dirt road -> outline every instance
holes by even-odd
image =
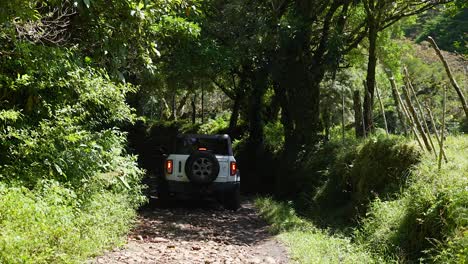
[[[215,202],[206,202],[193,204],[179,202],[166,207],[154,206],[142,211],[138,220],[138,225],[129,236],[128,243],[123,249],[110,252],[95,259],[94,263],[215,263],[266,263],[273,264],[288,263],[287,254],[283,246],[268,233],[266,223],[258,217],[251,202],[244,202],[242,208],[236,212],[224,210]]]

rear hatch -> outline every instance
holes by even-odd
[[[223,181],[230,175],[229,156],[232,156],[232,150],[230,146],[230,141],[228,136],[211,136],[189,135],[178,137],[175,143],[173,154],[172,154],[167,158],[173,161],[173,173],[169,175],[166,175],[166,179],[178,181],[189,181],[185,172],[185,162],[191,153],[195,151],[206,151],[215,155],[220,165],[220,170],[218,177],[215,181]]]

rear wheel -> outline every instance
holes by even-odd
[[[220,168],[219,163],[215,155],[208,152],[193,152],[188,158],[185,165],[185,171],[187,176],[192,183],[199,184],[208,184],[214,181],[218,176]]]
[[[240,188],[238,184],[234,189],[224,193],[223,198],[223,205],[225,209],[237,211],[240,207]]]

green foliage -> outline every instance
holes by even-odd
[[[264,218],[271,224],[270,228],[273,232],[278,233],[290,231],[300,230],[304,231],[308,229],[313,229],[313,225],[297,216],[291,202],[278,202],[270,197],[265,198],[259,198],[255,200],[255,206],[259,209],[260,215]]]
[[[401,249],[408,258],[415,259],[412,252],[430,249],[427,256],[441,262],[463,257],[466,221],[459,215],[466,203],[465,194],[452,186],[462,186],[457,182],[438,185],[436,194],[421,180],[408,183],[408,171],[420,158],[414,146],[398,138],[374,137],[362,143],[347,140],[340,144],[334,125],[341,121],[341,96],[345,95],[345,108],[351,109],[351,90],[361,90],[365,71],[367,49],[365,19],[373,14],[384,20],[403,15],[424,3],[416,1],[384,1],[373,10],[366,10],[363,1],[323,1],[314,5],[302,0],[293,5],[271,2],[220,1],[48,0],[10,0],[0,7],[0,214],[0,262],[77,262],[107,246],[114,245],[126,230],[134,209],[142,202],[140,180],[143,173],[136,165],[136,158],[125,153],[126,135],[118,127],[134,123],[136,117],[134,107],[141,113],[148,113],[152,122],[170,112],[169,101],[174,97],[179,121],[161,122],[149,127],[140,127],[131,147],[142,149],[147,159],[140,159],[145,166],[154,168],[154,153],[177,132],[214,134],[225,132],[229,124],[229,114],[224,111],[232,106],[225,97],[213,94],[213,82],[232,99],[239,99],[241,120],[245,121],[253,96],[263,96],[258,101],[272,108],[260,113],[259,124],[266,124],[258,140],[260,146],[251,146],[248,131],[238,132],[243,137],[234,143],[237,153],[245,153],[242,165],[255,160],[245,171],[260,171],[264,174],[247,179],[258,190],[259,182],[265,190],[286,189],[288,184],[297,186],[304,206],[295,208],[322,211],[333,209],[334,216],[363,214],[372,200],[368,220],[363,220],[363,232],[387,254],[393,254]],[[440,87],[447,81],[442,66],[427,54],[427,49],[401,41],[401,26],[408,21],[401,21],[379,33],[378,46],[379,59],[401,82],[400,66],[407,64],[418,95],[440,117]],[[296,214],[310,215],[300,210],[294,211],[291,204],[278,204],[266,199],[261,210],[278,232],[287,232],[285,239],[297,246],[296,256],[307,262],[337,262],[342,260],[340,253],[346,254],[344,262],[357,262],[360,256],[365,263],[368,256],[359,249],[349,249],[349,240],[329,236],[323,232],[318,232]],[[448,9],[427,20],[420,39],[432,33],[441,46],[466,53],[466,3],[458,0],[448,4]],[[221,113],[204,124],[189,124],[183,105],[192,99],[198,104],[197,93],[202,87],[205,91],[205,113]],[[452,90],[449,94],[448,131],[456,131],[462,113]],[[377,81],[389,113],[394,110],[389,101],[388,81],[383,71],[378,69]],[[324,131],[333,141],[322,145],[313,136],[318,130],[319,103]],[[462,67],[453,67],[457,79],[463,78]],[[288,137],[287,155],[282,156],[286,130]],[[330,73],[338,66],[343,66],[334,79]],[[345,112],[345,123],[351,123],[351,112]],[[315,253],[331,255],[326,259],[317,259]],[[261,84],[269,93],[257,93]],[[294,180],[276,181],[297,174]],[[400,196],[399,191],[407,186],[412,186]],[[282,175],[282,170],[285,166],[291,174]],[[433,248],[427,243],[426,237],[432,238]],[[314,151],[303,152],[303,144]],[[384,218],[391,220],[386,230]],[[451,57],[451,65],[459,59]],[[403,230],[397,236],[393,230]],[[306,229],[307,236],[299,235]]]
[[[100,253],[107,246],[111,245],[116,246],[123,243],[125,232],[129,227],[135,214],[126,196],[101,189],[97,192],[88,193],[82,199],[78,199],[80,190],[76,191],[54,181],[43,181],[36,189],[30,190],[23,187],[10,186],[0,183],[0,225],[2,229],[0,236],[0,263],[81,263],[90,255]]]
[[[124,101],[126,87],[106,82],[104,77],[92,75],[88,68],[70,73],[62,91],[66,96],[66,88],[70,87],[69,94],[76,94],[75,98],[68,96],[61,100],[42,101],[36,108],[48,110],[44,113],[24,115],[14,110],[1,111],[0,136],[0,183],[1,187],[0,204],[0,225],[2,229],[0,236],[0,262],[11,263],[78,263],[93,254],[101,252],[104,248],[122,243],[122,237],[128,229],[136,208],[143,202],[140,182],[143,172],[137,167],[136,158],[126,154],[124,148],[126,142],[125,135],[116,127],[105,128],[109,125],[132,119],[132,111]],[[45,85],[43,93],[54,87]]]
[[[281,122],[277,121],[275,122],[271,122],[266,124],[264,127],[265,146],[275,154],[279,153],[283,149],[285,137],[284,134],[284,128]]]
[[[443,92],[444,87],[447,87],[447,101],[446,126],[448,131],[452,133],[456,133],[463,130],[463,120],[465,116],[458,97],[455,90],[450,86],[448,77],[442,63],[434,51],[426,41],[422,45],[412,44],[407,41],[403,43],[409,43],[411,48],[405,52],[402,60],[403,64],[407,66],[413,86],[420,102],[425,106],[429,107],[433,113],[437,127],[441,127]],[[463,64],[460,57],[454,54],[448,53],[443,53],[452,70],[453,74],[458,83],[462,83],[465,78]],[[403,84],[400,80],[397,84]]]
[[[315,194],[310,199],[309,203],[325,212],[331,213],[331,215],[323,214],[318,214],[326,218],[341,214],[347,217],[352,217],[357,214],[362,216],[366,212],[368,203],[376,197],[383,199],[390,199],[406,184],[410,170],[414,164],[418,163],[421,155],[414,143],[408,143],[404,138],[393,136],[389,137],[385,135],[371,137],[357,145],[350,142],[346,144],[346,146],[336,153],[337,157],[330,165],[327,179],[321,187],[317,188]],[[328,210],[333,207],[335,210]]]
[[[455,13],[450,16],[449,10],[442,12],[428,20],[424,25],[421,32],[417,37],[415,41],[419,43],[427,39],[428,35],[432,37],[436,40],[439,47],[444,50],[455,52],[466,55],[468,51],[466,36],[468,29],[468,8],[464,7],[453,11]]]
[[[223,112],[225,113],[218,114],[215,119],[209,119],[206,123],[201,125],[199,129],[199,133],[204,134],[218,134],[223,133],[226,131],[229,126],[229,122],[230,114],[227,112]]]
[[[330,245],[340,248],[336,244],[331,242],[330,237],[314,227],[306,220],[296,215],[300,214],[314,220],[319,220],[318,224],[338,227],[353,236],[353,246],[366,250],[369,256],[382,262],[465,263],[468,257],[466,227],[468,223],[468,195],[466,187],[468,183],[468,166],[465,154],[468,145],[467,136],[448,137],[446,150],[449,161],[439,172],[432,153],[421,154],[414,145],[398,137],[386,137],[382,136],[355,143],[337,144],[331,147],[330,156],[320,157],[325,160],[329,159],[329,169],[321,172],[326,179],[321,187],[304,189],[309,192],[302,194],[300,199],[294,202],[276,202],[269,198],[258,199],[256,204],[262,214],[272,225],[272,229],[280,235],[300,262],[320,262],[323,255],[332,254],[327,250]],[[355,216],[355,208],[367,209],[359,212],[361,217],[350,228],[349,221],[340,220]],[[316,161],[315,165],[328,163]]]
[[[291,202],[278,202],[270,198],[258,198],[255,202],[256,207],[259,209],[261,216],[267,220],[271,225],[272,230],[279,233],[279,237],[288,247],[293,259],[300,263],[385,263],[383,259],[378,259],[367,252],[362,246],[352,243],[350,239],[337,234],[331,234],[324,230],[317,229],[312,223],[297,216]]]
[[[414,164],[419,163],[420,153],[416,145],[412,144],[408,144],[405,140],[399,137],[391,137],[381,136],[377,138],[371,138],[357,150],[357,155],[351,164],[346,164],[349,169],[349,173],[342,175],[351,186],[352,190],[352,196],[357,205],[364,203],[371,195],[384,196],[392,193],[399,189],[406,180],[410,169]]]
[[[416,261],[442,263],[464,263],[468,259],[466,226],[468,225],[468,194],[466,188],[468,184],[468,165],[465,157],[462,153],[467,149],[468,145],[467,136],[449,137],[447,143],[448,149],[446,150],[449,161],[439,172],[431,154],[427,154],[417,166],[412,170],[412,174],[409,180],[409,188],[405,189],[394,201],[383,201],[379,199],[372,202],[368,215],[362,222],[362,226],[356,234],[357,240],[367,244],[370,249],[379,254],[391,254],[404,261]]]
[[[249,136],[248,134],[244,134],[238,139],[234,139],[232,143],[232,146],[234,153],[235,156],[239,156],[240,153],[246,149]]]
[[[17,111],[13,110],[0,110],[0,120],[5,122],[16,122],[20,117],[21,119],[21,113]]]
[[[132,110],[125,102],[125,94],[134,89],[127,85],[116,85],[107,80],[105,75],[89,69],[78,69],[56,80],[50,79],[46,74],[30,79],[29,83],[21,89],[27,89],[37,83],[41,83],[45,86],[38,92],[42,100],[35,105],[38,115],[30,114],[20,119],[19,113],[11,110],[2,112],[2,118],[6,122],[0,125],[0,146],[1,152],[0,179],[4,181],[21,181],[27,186],[33,187],[39,179],[55,179],[62,182],[67,182],[75,186],[80,186],[98,174],[117,171],[116,179],[123,179],[112,181],[117,185],[127,181],[138,193],[138,184],[141,173],[138,169],[132,169],[135,165],[134,158],[126,157],[123,147],[125,143],[125,135],[112,125],[132,121],[134,117]],[[59,96],[55,98],[40,95],[54,93]],[[27,104],[24,111],[28,113]]]
[[[53,34],[54,27],[45,27],[49,20],[55,17],[54,12],[61,8],[62,1],[10,1],[5,8],[16,16],[3,16],[4,6],[0,10],[0,153],[0,241],[0,263],[81,263],[87,258],[124,242],[123,237],[130,227],[135,211],[143,202],[141,179],[144,172],[136,166],[136,157],[126,154],[126,135],[117,127],[135,122],[135,111],[126,103],[126,97],[137,90],[135,85],[115,81],[108,75],[116,69],[110,67],[106,70],[97,66],[102,62],[98,57],[84,55],[93,43],[85,43],[59,46],[49,42],[47,46],[36,42],[46,41],[39,36],[19,35],[23,27],[30,26],[33,33],[44,29],[47,34]],[[73,27],[82,20],[78,19],[67,28],[67,33],[76,36]],[[88,1],[90,8],[98,6],[99,1]],[[64,1],[62,8],[72,2]],[[14,10],[13,3],[21,10]],[[79,16],[87,11],[79,10]],[[64,21],[55,21],[58,25]],[[101,35],[99,39],[107,39]]]

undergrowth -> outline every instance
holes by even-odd
[[[366,217],[361,222],[360,227],[356,232],[356,239],[366,245],[375,252],[383,255],[392,254],[402,262],[457,263],[464,263],[468,262],[468,169],[467,151],[468,147],[468,137],[464,136],[448,137],[446,145],[448,163],[443,165],[439,172],[433,156],[427,153],[422,160],[412,171],[408,186],[393,201],[374,200]]]
[[[276,201],[268,197],[266,198],[257,198],[255,204],[259,211],[261,216],[267,220],[271,225],[272,232],[277,233],[280,240],[283,241],[288,248],[292,258],[300,263],[383,263],[384,259],[376,259],[361,246],[352,243],[350,239],[344,236],[337,234],[331,234],[329,231],[316,228],[311,222],[298,216],[293,208],[291,203]]]
[[[88,257],[95,254],[108,247],[121,245],[124,241],[125,234],[136,214],[126,196],[108,191],[95,192],[85,199],[77,199],[77,192],[53,181],[49,181],[32,191],[23,187],[9,187],[0,183],[0,263],[81,263]]]
[[[321,166],[322,170],[311,178],[322,178],[323,180],[301,194],[301,200],[297,204],[303,207],[305,214],[327,226],[332,225],[355,224],[359,218],[365,215],[369,207],[369,203],[376,198],[387,200],[394,199],[400,190],[406,185],[411,169],[421,158],[421,154],[416,145],[402,137],[396,136],[376,135],[360,142],[354,141],[339,144],[333,141],[321,147],[329,154],[312,157],[308,166],[315,167]],[[317,180],[309,179],[316,182]]]
[[[144,172],[137,166],[136,157],[129,155],[125,148],[127,135],[118,128],[135,121],[135,111],[126,102],[126,95],[137,90],[133,85],[113,82],[105,71],[82,66],[80,57],[71,50],[61,50],[53,47],[22,42],[11,56],[1,58],[0,85],[4,90],[0,113],[0,263],[83,263],[87,258],[123,243],[124,234],[128,231],[136,210],[143,202],[141,179]]]
[[[279,202],[269,198],[258,198],[256,204],[261,214],[271,225],[272,230],[288,245],[293,256],[302,263],[370,263],[374,262],[421,263],[468,263],[468,160],[466,155],[468,148],[468,136],[448,136],[446,143],[446,151],[448,162],[439,171],[433,154],[419,152],[414,144],[397,137],[379,137],[369,139],[334,152],[337,156],[331,159],[328,169],[322,171],[323,183],[314,189],[309,187],[297,200],[290,202]]]

